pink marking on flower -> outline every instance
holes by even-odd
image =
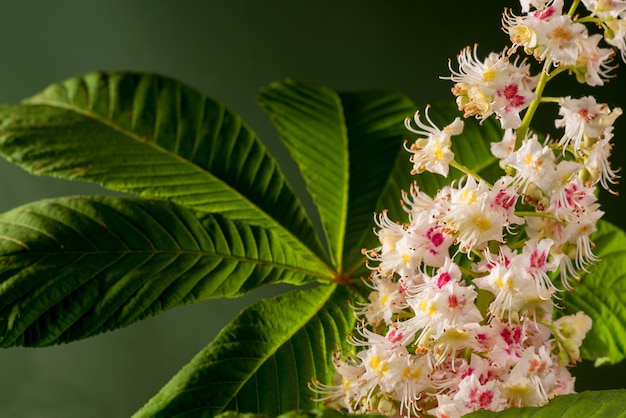
[[[451,280],[451,276],[449,272],[443,272],[438,275],[436,283],[437,287],[440,289],[444,286]]]
[[[398,331],[397,329],[393,328],[388,332],[387,337],[386,337],[388,341],[394,344],[400,343],[402,341],[403,337],[403,333]]]
[[[589,123],[596,119],[598,117],[598,113],[592,112],[590,112],[590,110],[586,108],[581,108],[581,109],[577,111],[577,113],[585,122]]]
[[[507,210],[514,206],[516,201],[516,196],[507,193],[505,189],[498,191],[498,193],[494,199],[493,204]]]
[[[512,330],[509,328],[503,328],[500,334],[502,338],[507,345],[511,346],[520,342],[522,331],[520,327],[517,327]]]
[[[439,231],[437,227],[432,227],[426,232],[426,237],[430,240],[432,244],[436,247],[440,246],[444,241],[445,240],[445,236],[440,232]]]
[[[552,6],[545,8],[536,10],[531,14],[536,18],[542,20],[547,20],[551,18],[554,14],[556,10],[553,6]]]
[[[448,306],[452,309],[456,309],[459,305],[459,301],[456,295],[453,294],[448,297]]]
[[[530,265],[531,269],[542,269],[545,267],[547,256],[545,252],[544,252],[535,251],[531,253],[530,258]]]
[[[470,399],[473,404],[477,405],[481,408],[488,409],[493,401],[494,394],[492,390],[486,390],[481,392],[477,387],[470,394]]]
[[[466,377],[472,375],[474,372],[474,368],[470,367],[469,367],[463,371],[459,376],[460,380],[462,380]]]
[[[516,84],[509,84],[501,90],[497,92],[498,96],[504,97],[507,101],[508,105],[506,109],[523,107],[525,103],[525,97],[519,94],[519,86]]]

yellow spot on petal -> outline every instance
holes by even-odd
[[[435,151],[435,158],[438,162],[439,161],[443,160],[444,156],[444,153],[442,149],[438,147]]]
[[[418,306],[420,310],[421,311],[431,317],[437,313],[437,309],[436,305],[427,299],[422,299],[419,304]]]
[[[482,78],[484,82],[488,82],[493,80],[495,79],[497,74],[493,68],[490,68],[483,72]]]
[[[386,361],[382,361],[382,360],[379,355],[375,355],[370,358],[369,362],[371,369],[381,374],[381,375],[385,374],[388,370],[388,364]]]
[[[477,214],[473,216],[472,221],[475,226],[481,231],[487,231],[491,228],[492,224],[490,220],[486,217],[481,214]]]
[[[386,304],[388,299],[388,295],[384,293],[380,296],[380,301],[381,305],[385,305]]]
[[[422,374],[422,369],[420,368],[411,369],[410,367],[405,367],[403,371],[402,376],[403,378],[411,380],[415,380],[419,379]]]
[[[477,198],[475,191],[471,190],[467,190],[465,189],[461,191],[460,197],[463,202],[469,205],[474,204]]]
[[[494,281],[494,285],[499,288],[502,289],[509,289],[509,290],[513,288],[513,284],[511,280],[504,280],[502,277],[498,276]]]

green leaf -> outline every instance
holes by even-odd
[[[299,167],[310,194],[317,207],[330,252],[333,264],[338,271],[342,271],[342,264],[348,201],[349,175],[349,157],[348,140],[341,102],[338,93],[326,87],[289,80],[276,82],[261,90],[258,96],[258,102],[269,114],[281,137]]]
[[[294,410],[280,415],[276,418],[341,418],[349,416],[357,416],[360,418],[371,418],[380,417],[380,415],[367,414],[349,415],[343,413],[337,410],[328,408],[321,408],[323,409],[307,410]],[[241,413],[234,411],[227,411],[219,415],[215,418],[269,418],[269,416],[264,414],[246,413]]]
[[[469,418],[553,418],[557,417],[566,418],[578,418],[583,417],[587,418],[626,417],[626,390],[610,390],[606,391],[585,392],[578,394],[559,396],[556,397],[545,406],[540,408],[510,408],[500,412],[492,412],[483,410],[463,416]]]
[[[606,221],[599,221],[597,225],[598,229],[592,236],[592,240],[596,245],[595,253],[602,261],[590,268],[590,272],[584,275],[581,281],[575,287],[575,291],[563,294],[562,304],[565,308],[564,314],[573,314],[579,311],[583,311],[592,318],[593,324],[581,347],[581,354],[584,359],[607,361],[613,364],[620,362],[626,357],[626,234],[622,230]]]
[[[348,210],[344,251],[344,263],[348,271],[356,270],[358,266],[364,265],[365,258],[361,252],[362,248],[376,245],[377,237],[373,232],[374,222],[373,212],[380,211],[379,199],[393,170],[398,153],[402,153],[409,158],[402,144],[407,132],[404,125],[405,118],[414,113],[416,106],[411,100],[397,93],[373,91],[358,93],[344,93],[340,95],[343,107],[349,138],[350,168],[350,177]],[[396,191],[399,200],[400,187]]]
[[[294,159],[298,164],[311,195],[317,206],[333,259],[338,271],[349,271],[352,265],[362,263],[363,259],[360,250],[366,236],[372,235],[372,217],[379,196],[392,169],[404,135],[404,119],[414,111],[415,105],[401,94],[378,91],[340,94],[328,88],[290,80],[271,84],[259,94],[259,102],[269,114]]]
[[[328,273],[321,265],[289,245],[271,230],[241,221],[232,221],[222,216],[193,211],[169,202],[101,197],[86,198],[63,198],[32,203],[0,215],[0,345],[41,346],[71,341],[130,324],[140,319],[186,303],[220,297],[235,297],[264,284],[275,283],[301,284],[328,278]]]
[[[94,182],[114,190],[133,193],[150,198],[168,199],[193,209],[214,213],[219,212],[231,218],[275,229],[295,246],[309,246],[311,256],[324,260],[326,256],[310,220],[274,160],[252,130],[238,117],[218,102],[179,82],[156,74],[110,73],[93,73],[52,85],[39,94],[20,104],[0,107],[0,153],[12,162],[35,174]]]
[[[218,335],[215,340],[204,349],[171,380],[168,384],[137,413],[134,417],[212,417],[229,410],[247,413],[261,413],[274,416],[296,409],[313,409],[321,407],[321,403],[311,400],[317,395],[306,386],[313,377],[328,383],[335,370],[331,362],[333,351],[341,347],[347,348],[346,336],[353,328],[355,321],[352,310],[347,301],[359,298],[345,286],[325,285],[314,288],[299,290],[281,296],[272,300],[261,300],[245,310]]]

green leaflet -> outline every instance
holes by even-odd
[[[552,418],[556,417],[569,418],[586,417],[584,418],[626,417],[626,390],[611,390],[607,391],[584,392],[577,394],[556,397],[546,406],[539,408],[512,408],[499,412],[494,412],[482,410],[463,416],[469,418]],[[338,411],[330,409],[320,410],[295,410],[278,416],[277,418],[313,418],[372,417],[381,415],[366,415],[362,414],[356,415],[343,414]],[[219,415],[218,418],[269,418],[269,415],[246,413],[239,413],[231,411]]]
[[[343,253],[345,258],[344,265],[346,271],[355,271],[364,264],[365,258],[361,252],[361,248],[371,248],[379,245],[377,236],[373,233],[374,221],[373,213],[384,209],[379,199],[388,182],[397,162],[397,156],[401,154],[408,160],[408,154],[403,146],[403,140],[406,136],[407,132],[404,126],[404,119],[414,113],[416,107],[411,100],[400,94],[374,91],[373,92],[345,93],[340,96],[342,101],[349,137],[350,181],[345,244]]]
[[[241,221],[233,221],[218,215],[195,212],[169,202],[101,197],[87,198],[65,198],[37,202],[15,209],[0,216],[0,344],[5,347],[14,345],[39,346],[71,341],[130,324],[149,315],[155,315],[167,309],[195,301],[220,297],[235,297],[264,284],[275,283],[303,284],[311,281],[328,279],[325,268],[288,245],[273,231]]]
[[[565,308],[565,314],[573,314],[579,311],[583,311],[593,319],[593,326],[583,342],[580,355],[589,360],[603,359],[613,364],[620,362],[626,357],[626,234],[619,228],[605,221],[598,221],[598,231],[593,234],[592,239],[596,246],[595,254],[601,259],[599,263],[589,268],[590,272],[584,275],[581,281],[575,285],[575,292],[564,292],[562,304]]]
[[[258,100],[262,107],[267,111],[294,159],[298,163],[305,181],[319,212],[333,262],[339,272],[349,272],[353,264],[362,262],[363,257],[360,252],[363,235],[371,235],[372,213],[377,209],[377,200],[392,169],[398,151],[402,149],[402,140],[405,133],[403,120],[414,111],[415,105],[407,98],[399,94],[379,91],[373,92],[340,94],[326,87],[289,80],[274,83],[260,92]]]
[[[352,330],[355,320],[348,302],[358,300],[358,296],[345,286],[321,285],[315,288],[294,291],[271,300],[261,300],[245,310],[226,327],[221,332],[218,336],[173,378],[168,384],[133,417],[213,417],[227,410],[260,413],[274,416],[296,409],[308,410],[320,407],[321,403],[311,400],[315,395],[307,386],[313,377],[328,383],[335,370],[331,362],[333,351],[340,347],[347,347],[345,337]]]
[[[545,406],[540,408],[511,408],[497,413],[482,410],[463,416],[469,418],[553,418],[557,417],[566,418],[601,418],[616,417],[614,418],[626,417],[626,390],[609,390],[605,391],[592,391],[582,393],[562,396],[557,396]]]
[[[277,418],[340,418],[348,416],[351,416],[334,409],[326,408],[321,409],[311,410],[296,410],[287,412],[276,417]],[[219,418],[269,418],[269,415],[250,413],[240,413],[233,411],[227,411],[217,416]],[[380,415],[374,414],[358,414],[358,417],[363,418],[369,418],[380,417]]]
[[[307,246],[311,257],[318,257],[323,262],[325,255],[311,222],[277,165],[264,146],[242,120],[219,103],[183,84],[168,78],[149,74],[119,73],[92,73],[56,84],[20,104],[0,107],[0,154],[32,173],[97,183],[114,190],[133,193],[150,198],[168,199],[196,210],[222,213],[229,217],[276,229],[295,246]]]

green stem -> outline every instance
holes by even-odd
[[[465,267],[459,266],[459,268],[463,276],[464,275],[469,276],[473,278],[479,277],[479,274]],[[482,259],[482,256],[481,257]]]
[[[526,216],[527,217],[541,217],[557,221],[561,223],[563,223],[563,221],[559,219],[554,215],[547,213],[543,212],[527,211],[514,211],[515,215],[522,217]]]
[[[494,186],[488,182],[484,179],[477,173],[473,170],[472,170],[456,161],[457,160],[452,160],[449,165],[457,169],[463,173],[472,177],[478,181],[482,181],[487,184],[490,189]]]
[[[573,16],[580,2],[580,0],[574,0],[569,10],[568,9],[568,14],[571,18]]]
[[[575,23],[593,23],[601,27],[602,26],[604,22],[602,19],[595,17],[589,16],[587,16],[574,20]]]
[[[515,149],[518,149],[521,145],[523,140],[526,138],[531,122],[538,107],[541,102],[543,91],[547,83],[551,76],[548,72],[550,68],[551,62],[546,59],[537,86],[535,90],[536,98],[532,101],[527,109],[521,124],[516,133],[516,140]]]
[[[562,98],[560,97],[543,97],[541,100],[542,103],[558,103],[560,102]]]

